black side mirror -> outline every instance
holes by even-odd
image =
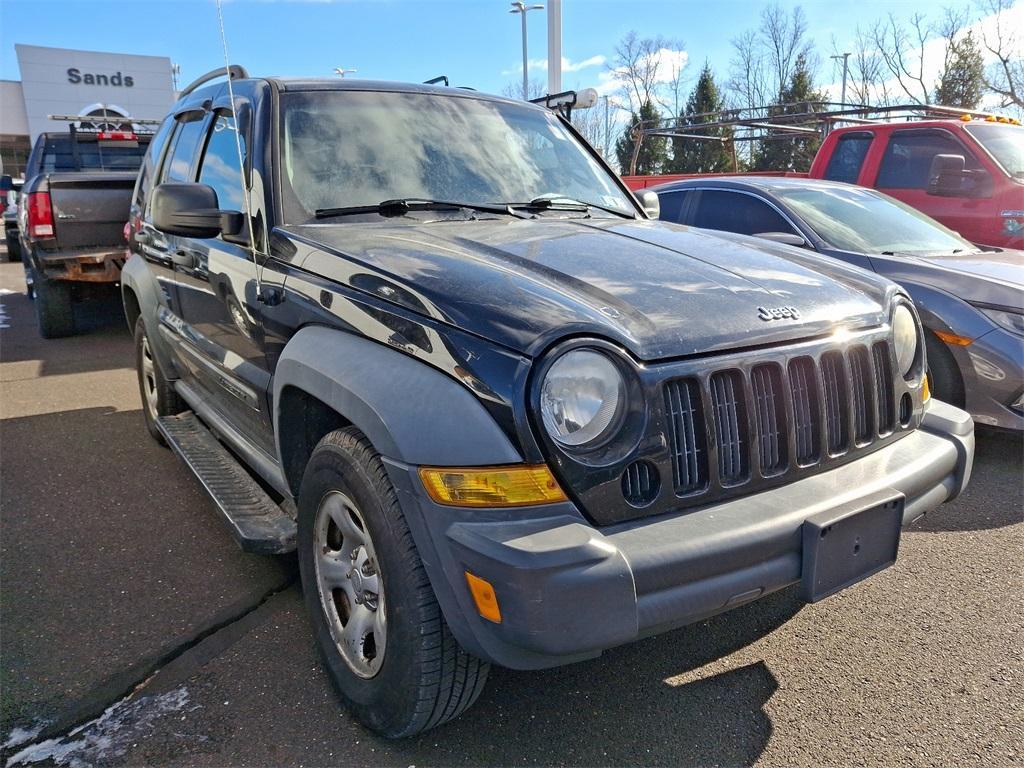
[[[927,193],[931,195],[951,197],[961,196],[967,174],[965,169],[966,163],[964,155],[944,154],[938,154],[933,158],[930,168]]]
[[[153,190],[151,210],[154,227],[159,231],[174,235],[203,239],[215,237],[221,233],[238,234],[245,220],[239,211],[223,211],[219,209],[216,192],[209,186],[197,183],[165,183],[159,185]]]
[[[762,233],[757,233],[753,236],[755,237],[769,241],[802,248],[808,247],[807,241],[800,235],[789,232],[764,232]]]

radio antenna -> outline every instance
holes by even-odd
[[[225,70],[232,116],[235,123],[235,141],[239,164],[245,211],[244,212],[248,230],[250,249],[255,271],[257,301],[262,295],[261,270],[257,255],[252,219],[250,193],[245,172],[245,163],[241,140],[239,119],[236,113],[233,85],[233,75],[230,63],[222,9],[222,0],[216,0],[220,35],[223,49]]]

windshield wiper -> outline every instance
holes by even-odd
[[[526,218],[523,214],[517,213],[508,205],[479,204],[475,203],[414,198],[388,199],[374,205],[350,206],[318,209],[314,212],[317,219],[341,216],[375,213],[385,216],[400,216],[415,210],[458,210],[462,209],[513,216],[519,218]]]
[[[588,212],[591,208],[626,218],[636,218],[628,213],[619,209],[591,202],[587,202],[564,196],[543,196],[532,199],[529,203],[511,203],[510,206],[514,208],[521,208],[545,210],[559,210]]]

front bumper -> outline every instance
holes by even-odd
[[[695,622],[798,582],[801,576],[802,526],[806,518],[896,491],[905,495],[904,526],[959,494],[969,481],[974,453],[973,422],[966,412],[933,400],[919,430],[852,463],[771,490],[703,508],[596,529],[570,503],[519,510],[466,510],[436,505],[427,498],[410,467],[386,462],[446,619],[462,645],[475,654],[503,666],[522,669],[547,667],[596,656],[603,650],[654,633]],[[479,617],[463,576],[468,570],[493,584],[503,617],[499,625]]]
[[[1024,410],[1012,406],[1024,396],[1024,343],[1020,336],[1000,328],[983,335],[965,347],[947,347],[957,359],[964,379],[965,399],[965,408],[978,424],[1018,431],[1024,430]]]

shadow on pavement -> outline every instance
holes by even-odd
[[[773,729],[764,707],[779,685],[763,661],[720,671],[691,674],[765,636],[794,616],[803,607],[794,590],[787,590],[719,617],[609,652],[594,661],[537,672],[517,672],[495,668],[482,699],[460,719],[409,742],[389,743],[390,750],[416,764],[439,761],[454,765],[479,765],[483,755],[492,754],[494,764],[625,765],[751,765],[764,750]],[[429,748],[438,742],[467,744],[466,752],[446,753],[443,760]]]
[[[1024,435],[979,428],[976,432],[976,455],[970,484],[961,497],[928,513],[925,518],[910,528],[908,532],[962,532],[998,528],[1013,525],[1024,521]]]
[[[0,622],[3,628],[3,651],[0,655],[0,734],[13,726],[56,717],[78,700],[118,689],[118,685],[139,682],[131,677],[175,647],[257,602],[268,592],[294,580],[294,566],[287,561],[246,555],[239,549],[197,483],[169,450],[158,446],[145,429],[141,411],[120,412],[104,407],[1,420],[0,429],[2,490],[0,496]]]
[[[38,370],[34,368],[25,376],[16,374],[4,376],[7,380],[42,376],[101,371],[134,367],[134,350],[131,336],[127,329],[119,292],[114,287],[105,295],[88,299],[75,305],[76,335],[59,339],[43,339],[38,332],[33,302],[23,293],[0,295],[0,301],[6,313],[8,327],[0,331],[0,363],[39,362]]]

